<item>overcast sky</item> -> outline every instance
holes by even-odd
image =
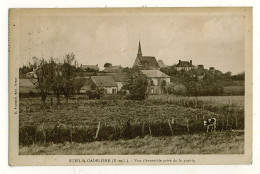
[[[61,59],[65,54],[73,52],[75,54],[79,64],[88,64],[93,65],[98,64],[102,70],[104,63],[109,62],[115,65],[127,66],[132,67],[136,57],[139,38],[141,42],[142,50],[144,56],[155,56],[157,60],[163,60],[166,65],[178,64],[178,60],[193,60],[193,65],[204,64],[206,68],[213,66],[223,72],[230,71],[234,74],[244,71],[244,16],[234,15],[217,16],[215,15],[171,15],[167,14],[158,16],[154,15],[126,15],[113,14],[109,15],[65,16],[24,16],[20,17],[20,66],[29,62],[32,56],[48,58],[52,56]]]

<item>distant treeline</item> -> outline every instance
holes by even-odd
[[[195,69],[188,71],[179,71],[173,66],[163,68],[160,70],[171,77],[171,84],[166,85],[166,93],[178,95],[189,96],[208,96],[231,95],[233,94],[238,95],[244,95],[244,88],[245,72],[236,75],[232,75],[231,72],[223,73],[221,71],[217,70]],[[225,91],[227,86],[235,86],[238,88],[228,88],[229,91],[228,93]],[[230,90],[235,90],[233,91],[230,92]]]

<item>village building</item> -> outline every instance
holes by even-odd
[[[110,76],[92,76],[86,80],[84,85],[80,90],[81,93],[85,93],[89,90],[94,89],[105,89],[107,94],[117,94],[118,90],[118,88],[117,84],[114,79]]]
[[[210,72],[214,73],[215,71],[215,67],[211,67],[209,68],[209,72]]]
[[[117,84],[118,90],[119,92],[121,90],[123,86],[126,82],[126,73],[118,73],[114,75],[112,75],[112,77]]]
[[[141,70],[142,73],[147,76],[147,77],[149,81],[149,86],[148,91],[149,89],[150,94],[159,94],[163,93],[162,84],[164,80],[167,83],[165,84],[170,83],[170,76],[169,76],[158,70]]]
[[[38,93],[41,91],[36,87],[38,86],[38,82],[37,79],[19,79],[19,93],[28,93],[32,92],[34,93]]]
[[[133,68],[137,68],[143,70],[155,70],[160,68],[158,62],[157,62],[155,57],[151,56],[143,56],[142,53],[140,41],[139,40],[139,44],[137,56],[134,63]]]
[[[110,65],[112,66],[105,67],[105,70],[104,68],[103,72],[110,73],[119,73],[123,71],[123,67],[122,69],[121,65]]]
[[[204,65],[197,65],[197,69],[204,69]]]
[[[99,69],[98,65],[82,65],[82,63],[80,67],[83,71],[90,72],[95,72],[99,71]]]
[[[189,71],[193,69],[194,69],[194,65],[192,65],[192,60],[188,61],[183,61],[179,60],[179,63],[175,66],[178,72],[179,71],[184,70],[185,71]]]
[[[158,60],[157,62],[159,66],[159,68],[163,68],[167,67],[162,60]]]
[[[31,72],[26,73],[26,77],[29,78],[31,78],[36,79],[37,77],[36,72],[35,71],[31,71]]]

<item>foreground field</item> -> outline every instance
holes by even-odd
[[[129,154],[133,155],[148,154],[242,154],[244,147],[244,133],[226,131],[224,132],[216,132],[199,134],[195,134],[175,136],[169,136],[157,137],[145,136],[144,138],[136,137],[135,139],[112,141],[98,141],[87,143],[73,143],[65,142],[67,143],[49,144],[46,146],[38,145],[24,146],[20,146],[20,155],[101,155],[110,154],[117,155],[115,154],[125,155]]]
[[[240,130],[244,130],[244,98],[242,97],[179,97],[160,95],[162,96],[151,96],[147,99],[143,101],[133,101],[118,99],[89,100],[77,97],[70,99],[68,107],[64,105],[65,101],[62,99],[62,105],[58,106],[48,100],[46,108],[42,108],[41,102],[39,98],[21,98],[19,102],[19,142],[21,154],[162,154],[217,153],[243,153],[243,133],[230,132],[235,129]],[[203,125],[203,120],[216,117],[217,123],[217,132],[209,133],[205,133],[206,129]]]

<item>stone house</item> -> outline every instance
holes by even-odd
[[[170,76],[169,76],[158,70],[141,70],[142,73],[147,76],[147,77],[149,81],[149,85],[148,89],[150,94],[159,94],[163,93],[162,84],[164,80],[167,83],[165,84],[170,83]]]
[[[117,94],[118,90],[118,86],[114,79],[110,76],[91,76],[90,78],[86,79],[85,85],[80,89],[81,94],[82,93],[87,93],[85,92],[91,89],[105,89],[107,94]]]
[[[179,71],[184,70],[185,71],[189,71],[193,69],[194,69],[194,65],[192,65],[192,60],[188,61],[183,61],[179,60],[179,63],[175,66],[178,72]]]
[[[82,63],[80,67],[83,71],[90,72],[98,72],[99,70],[99,69],[98,65],[82,65]]]

